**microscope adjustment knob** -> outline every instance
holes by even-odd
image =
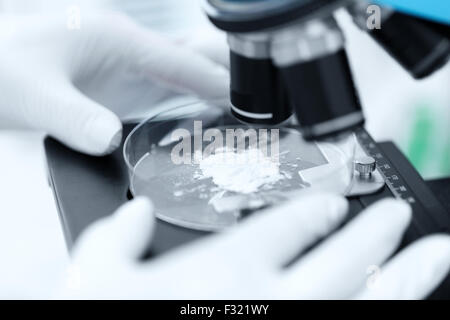
[[[376,168],[376,160],[372,157],[366,156],[368,157],[363,157],[359,158],[354,161],[356,171],[360,174],[361,177],[370,177],[373,171],[374,172]]]

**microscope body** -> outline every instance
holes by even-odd
[[[344,35],[333,16],[335,10],[342,7],[346,8],[360,28],[366,31],[406,69],[416,78],[426,77],[446,63],[450,56],[449,27],[402,14],[388,8],[380,8],[381,29],[368,30],[366,23],[368,2],[352,0],[205,0],[205,9],[211,21],[219,28],[227,32],[230,51],[231,96],[232,112],[237,119],[250,124],[276,125],[288,120],[294,113],[305,139],[314,140],[336,136],[340,133],[352,130],[364,124],[364,117],[345,49]]]

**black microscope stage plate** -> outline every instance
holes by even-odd
[[[53,190],[67,245],[70,250],[81,232],[94,221],[112,214],[120,205],[128,201],[130,197],[128,189],[129,185],[128,171],[122,155],[122,148],[117,149],[113,154],[103,157],[92,157],[71,150],[52,138],[48,137],[44,141],[48,167],[49,182]],[[412,190],[415,200],[413,207],[413,220],[403,239],[402,247],[425,235],[437,232],[450,232],[450,214],[432,192],[425,182],[394,144],[387,142],[376,144],[376,155],[382,154],[389,165],[390,170],[396,170],[390,174],[400,179],[407,190]],[[154,239],[148,257],[155,256],[178,246],[186,244],[194,240],[208,235],[210,233],[183,228],[158,220]],[[383,198],[394,197],[393,189],[386,186],[373,195],[350,198],[350,213],[347,220],[351,219],[367,206]],[[430,298],[450,298],[450,276],[445,282]],[[124,124],[124,138],[132,129],[135,124]],[[449,179],[438,185],[450,186]],[[441,201],[445,199],[447,206],[450,199],[441,196]],[[434,183],[434,191],[438,184]]]

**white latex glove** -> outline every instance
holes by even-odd
[[[167,96],[167,90],[194,94],[206,99],[227,99],[229,88],[229,75],[225,67],[207,56],[207,50],[200,46],[205,54],[164,38],[153,32],[138,26],[126,17],[116,14],[83,16],[79,30],[67,28],[66,16],[0,16],[0,126],[18,126],[43,130],[74,149],[94,155],[101,155],[112,151],[121,141],[121,125],[119,118],[125,117],[136,108],[149,108]],[[157,90],[161,86],[166,90]]]
[[[140,198],[124,206],[113,216],[97,222],[82,235],[73,252],[73,265],[67,285],[57,297],[69,298],[178,299],[261,299],[269,298],[308,299],[373,298],[398,298],[402,299],[423,298],[442,280],[450,265],[450,237],[442,235],[431,236],[417,242],[386,262],[399,243],[411,217],[411,210],[407,204],[394,200],[385,200],[366,210],[351,222],[287,268],[281,268],[302,251],[337,227],[344,218],[348,206],[345,199],[331,195],[312,195],[251,217],[236,227],[180,248],[147,262],[138,261],[151,238],[154,224],[152,206],[148,200]],[[365,286],[368,281],[366,271],[372,265],[380,266],[381,274],[375,286]]]

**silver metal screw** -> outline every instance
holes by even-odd
[[[361,177],[365,178],[369,178],[376,168],[376,160],[372,157],[363,157],[356,159],[354,162],[355,166],[355,170],[359,173]]]

